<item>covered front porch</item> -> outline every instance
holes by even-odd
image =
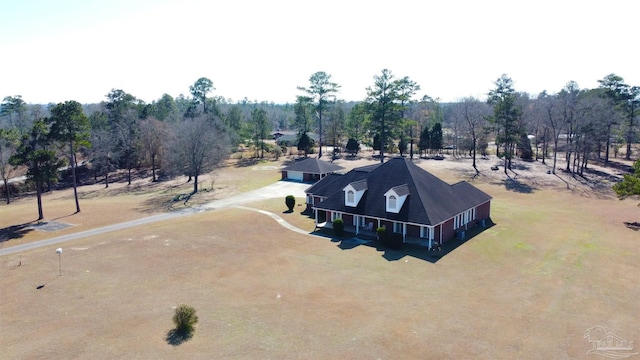
[[[342,214],[342,217],[336,217],[343,220],[343,228],[345,233],[351,234],[355,237],[366,240],[378,239],[377,228],[382,227],[387,228],[390,235],[402,236],[404,244],[409,244],[421,246],[430,250],[441,247],[441,242],[436,240],[434,236],[437,232],[432,228],[430,229],[425,227],[421,230],[419,226],[401,223],[394,223],[381,219],[363,218],[367,221],[357,220],[354,222],[350,215]],[[333,234],[333,221],[319,218],[326,221],[318,221],[318,216],[317,218],[315,231],[324,231]]]

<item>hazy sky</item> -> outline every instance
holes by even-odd
[[[213,94],[236,100],[244,99],[282,103],[295,101],[298,86],[307,86],[310,75],[317,71],[326,71],[342,87],[338,97],[347,100],[362,100],[375,75],[386,67],[399,77],[408,76],[423,87],[417,97],[427,95],[448,102],[468,96],[484,97],[500,74],[506,73],[514,80],[516,90],[536,94],[543,90],[556,93],[571,79],[583,88],[598,87],[598,80],[611,73],[622,76],[629,85],[640,85],[637,28],[640,0],[572,1],[568,0],[508,1],[484,0],[394,1],[214,0],[0,0],[0,98],[20,94],[27,103],[44,103],[76,100],[85,103],[101,102],[112,88],[121,89],[147,102],[158,99],[165,93],[175,96],[189,93],[189,87],[200,77],[211,78],[216,89]]]

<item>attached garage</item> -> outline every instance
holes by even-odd
[[[301,181],[301,183],[304,179],[304,173],[300,171],[286,171],[286,179],[294,181]]]
[[[285,180],[305,182],[315,182],[321,179],[326,175],[342,169],[342,167],[337,165],[320,160],[316,158],[302,158],[294,161],[284,168],[282,170],[282,179]]]

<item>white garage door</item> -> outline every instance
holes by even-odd
[[[303,172],[295,171],[288,171],[287,174],[287,178],[291,180],[302,181],[303,181]]]

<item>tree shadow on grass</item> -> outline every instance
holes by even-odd
[[[175,329],[172,329],[167,332],[166,339],[167,343],[173,346],[177,346],[189,340],[193,337],[193,333],[192,332],[188,332],[180,331],[174,328]]]
[[[525,194],[532,194],[536,189],[536,188],[522,182],[521,182],[514,178],[508,178],[501,181],[501,184],[504,185],[506,190],[512,191]],[[492,183],[495,184],[497,183]]]
[[[264,158],[257,158],[253,157],[251,158],[243,158],[238,160],[235,165],[236,168],[240,168],[253,166],[263,161],[268,160]]]
[[[14,225],[0,229],[0,243],[15,239],[18,239],[23,237],[30,232],[34,230],[31,226],[35,223],[33,222],[29,222],[22,224],[18,225]]]

